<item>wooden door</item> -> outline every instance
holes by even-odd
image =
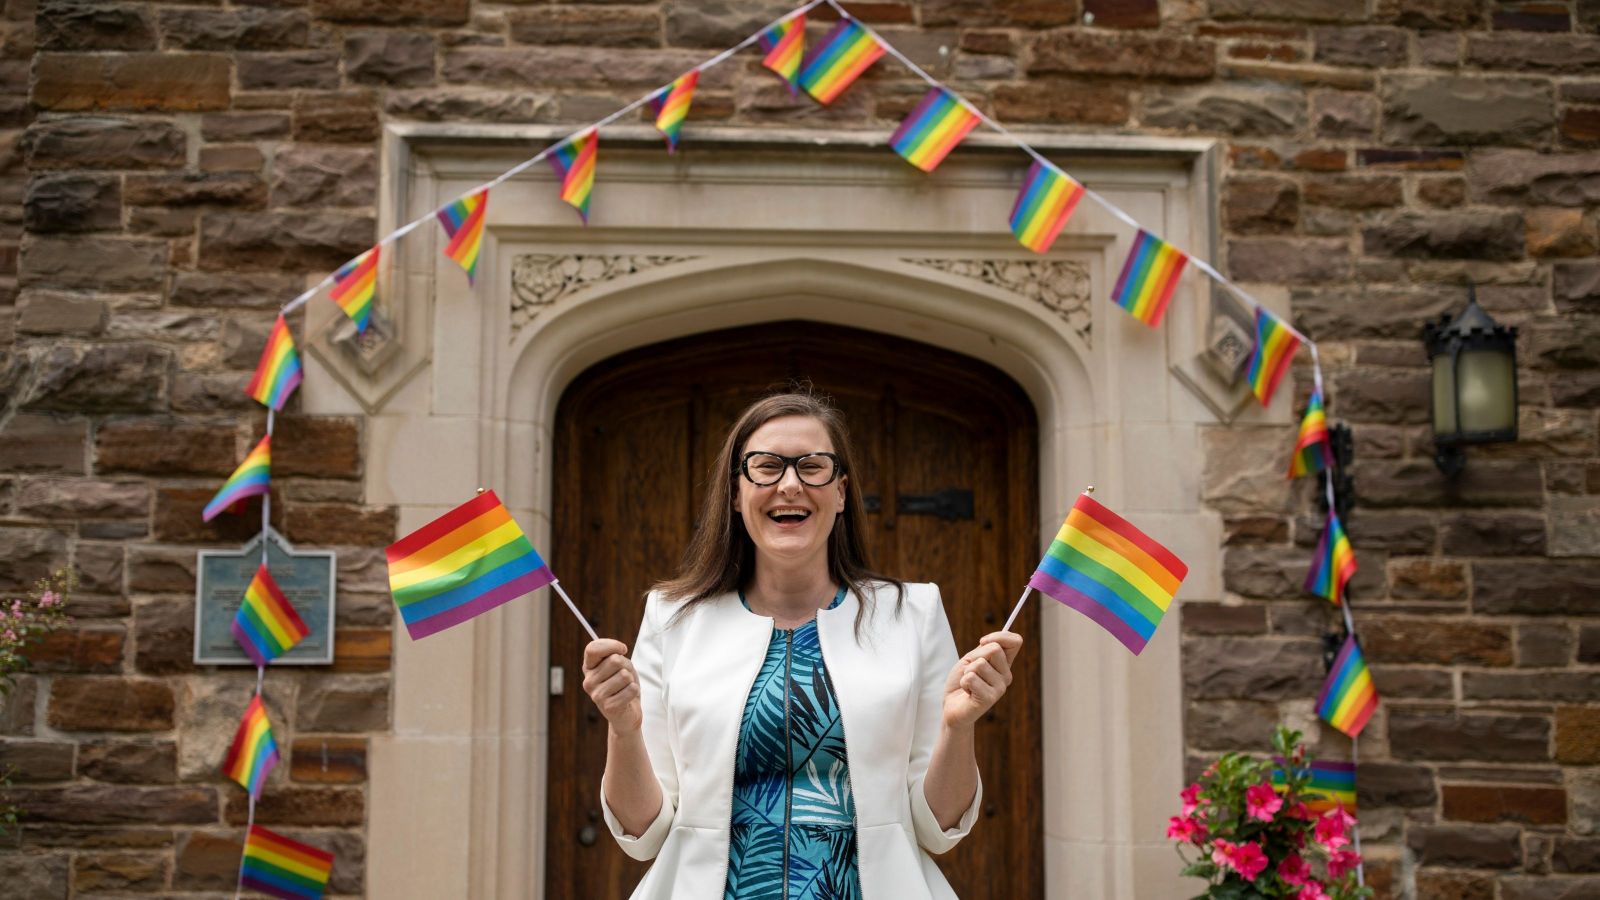
[[[939,583],[960,653],[1000,626],[1037,562],[1037,427],[1031,406],[1018,386],[998,370],[973,359],[903,339],[816,323],[782,322],[700,335],[647,347],[603,362],[579,377],[564,395],[556,415],[554,539],[550,559],[599,632],[631,643],[637,633],[645,590],[674,572],[695,522],[707,470],[731,421],[751,400],[802,379],[831,396],[848,419],[857,453],[855,477],[868,509],[868,542],[875,568],[903,579]],[[973,834],[939,863],[962,898],[1042,898],[1043,848],[1039,662],[1036,641],[1022,655],[1009,694],[978,731],[978,756],[986,791],[983,815]],[[583,633],[558,607],[551,612],[550,663],[565,670],[566,691],[549,699],[547,898],[626,898],[647,867],[624,856],[607,834],[597,802],[607,727],[579,686]],[[1038,636],[1038,603],[1030,603],[1014,629],[1029,638]]]

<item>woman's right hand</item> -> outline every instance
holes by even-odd
[[[583,661],[583,688],[605,717],[614,733],[623,734],[637,731],[642,725],[642,710],[637,672],[631,660],[627,657],[628,647],[620,642],[612,639],[599,639],[591,642],[585,647]]]

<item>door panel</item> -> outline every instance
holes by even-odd
[[[599,632],[630,642],[636,635],[645,589],[674,572],[693,527],[709,466],[731,421],[749,401],[802,380],[834,398],[851,427],[857,458],[853,477],[868,501],[867,540],[875,568],[899,578],[939,583],[960,653],[1000,626],[1037,561],[1037,428],[1031,406],[1015,383],[980,361],[895,337],[814,323],[786,322],[706,334],[648,347],[603,362],[579,377],[563,396],[556,419],[556,482],[552,562]],[[1043,895],[1041,724],[1037,648],[1030,645],[1020,661],[1008,696],[979,730],[978,754],[985,785],[985,810],[974,834],[939,862],[961,897],[1039,898]],[[606,833],[597,803],[605,750],[605,723],[580,689],[581,649],[586,638],[569,615],[551,615],[550,662],[568,671],[566,692],[550,698],[547,898],[625,898],[647,866],[625,858]],[[1037,604],[1028,605],[1015,628],[1027,637],[1037,635]]]

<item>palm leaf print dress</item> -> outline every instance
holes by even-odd
[[[724,900],[860,900],[854,803],[850,788],[844,731],[814,620],[791,630],[774,628],[764,662],[750,691],[743,713],[735,762],[731,840]],[[842,603],[846,591],[841,587],[828,608]]]

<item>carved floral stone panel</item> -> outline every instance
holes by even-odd
[[[513,261],[512,280],[511,322],[513,335],[531,322],[548,306],[592,286],[656,267],[689,261],[697,257],[668,255],[607,255],[585,254],[564,255],[531,253],[516,256]]]
[[[1041,304],[1068,324],[1086,346],[1091,344],[1092,313],[1091,308],[1091,279],[1087,266],[1076,261],[1060,259],[1033,260],[1019,259],[961,259],[909,258],[904,261],[982,282]]]

